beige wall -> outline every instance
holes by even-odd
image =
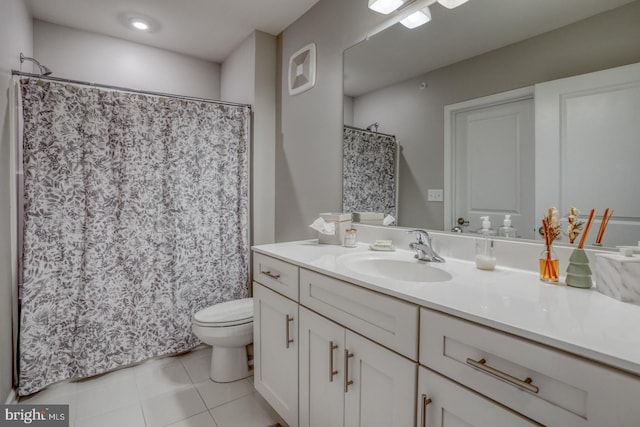
[[[13,367],[12,360],[12,280],[11,235],[12,227],[11,222],[10,183],[10,149],[11,143],[9,135],[8,92],[12,69],[20,69],[19,55],[21,51],[27,56],[31,56],[33,47],[32,38],[32,26],[31,19],[22,0],[1,0],[0,5],[0,243],[0,403],[4,403],[12,388]]]
[[[364,98],[356,101],[353,124],[363,126],[381,120],[382,103],[394,106],[394,112],[385,114],[383,132],[396,133],[403,148],[400,166],[400,193],[399,220],[401,225],[441,229],[444,223],[443,203],[426,201],[426,188],[443,188],[444,180],[443,159],[443,109],[445,105],[563,77],[640,61],[640,2],[634,2],[625,8],[501,49],[452,65],[369,95],[369,111],[358,111],[358,104],[363,104]],[[318,43],[318,84],[314,89],[296,97],[289,97],[284,86],[281,92],[282,140],[278,146],[276,204],[276,239],[280,241],[314,237],[308,226],[318,212],[341,209],[341,193],[342,51],[357,42],[366,29],[375,27],[365,3],[348,1],[322,0],[282,34],[283,56],[281,60],[285,70],[289,54],[310,41]],[[430,85],[423,92],[417,87],[424,80]]]

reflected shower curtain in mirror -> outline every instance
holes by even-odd
[[[386,215],[391,215],[397,219],[396,202],[398,145],[395,136],[345,126],[343,133],[343,212],[382,212]]]
[[[200,343],[190,330],[193,313],[215,303],[248,296],[248,263],[249,107],[99,89],[31,79],[22,82],[24,195],[23,294],[20,317],[19,394],[24,396],[60,380],[91,376],[157,356],[185,351]]]

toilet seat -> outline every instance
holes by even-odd
[[[226,327],[246,324],[253,322],[253,298],[245,298],[217,304],[198,311],[194,316],[193,320],[195,324],[206,327]]]

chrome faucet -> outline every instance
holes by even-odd
[[[431,238],[427,231],[419,229],[407,231],[410,233],[415,233],[416,241],[409,244],[410,249],[415,250],[416,252],[415,258],[422,261],[437,262],[445,262],[444,258],[443,258],[436,253],[432,246]]]

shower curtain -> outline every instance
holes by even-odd
[[[114,91],[32,79],[22,82],[24,195],[23,293],[20,317],[19,370],[19,395],[27,395],[61,379],[89,377],[156,356],[186,351],[199,343],[191,331],[192,313],[215,303],[248,296],[249,218],[249,107]]]
[[[382,212],[397,219],[396,191],[397,181],[397,166],[398,146],[395,136],[383,134],[345,126],[343,132],[343,212]]]

